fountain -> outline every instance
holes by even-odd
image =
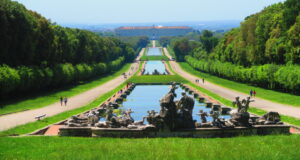
[[[222,113],[229,112],[228,107],[224,107],[218,104],[212,104],[212,102],[207,102],[211,108],[209,112],[206,112],[201,109],[196,115],[200,116],[201,121],[197,121],[193,119],[193,111],[196,103],[193,96],[197,93],[185,86],[180,86],[188,91],[192,91],[189,95],[185,92],[180,93],[182,94],[181,99],[175,100],[177,96],[176,91],[179,86],[173,83],[169,91],[159,100],[160,106],[160,111],[150,110],[140,120],[135,121],[132,115],[136,112],[129,108],[121,110],[121,105],[117,103],[110,103],[101,105],[100,107],[80,115],[72,117],[65,122],[65,126],[60,128],[59,134],[62,136],[82,136],[105,137],[229,137],[243,135],[256,135],[279,134],[289,134],[289,130],[290,126],[283,124],[280,120],[280,115],[276,112],[270,112],[260,117],[251,115],[248,111],[249,105],[252,101],[250,98],[244,99],[241,101],[239,97],[232,103],[237,106],[237,110],[231,110],[230,113],[231,117],[226,119],[221,117]],[[132,92],[134,87],[130,87]],[[207,121],[210,116],[211,121]],[[104,119],[104,121],[100,121],[100,119]],[[119,113],[116,112],[117,109]],[[199,97],[200,95],[195,96]]]

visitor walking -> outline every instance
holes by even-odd
[[[250,91],[250,97],[252,97],[253,93],[252,88]]]
[[[66,97],[65,96],[64,101],[65,106],[67,106],[68,98]]]
[[[63,102],[64,100],[62,96],[60,97],[60,101],[61,107],[63,104]]]
[[[256,94],[256,91],[254,89],[253,91],[253,95],[255,98]]]
[[[203,85],[205,81],[203,77],[202,79]]]

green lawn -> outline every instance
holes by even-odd
[[[247,137],[225,138],[212,138],[208,139],[198,138],[150,138],[130,139],[108,138],[86,138],[64,137],[36,137],[0,138],[0,159],[8,159],[25,160],[29,159],[38,160],[51,160],[55,159],[59,160],[72,159],[77,160],[96,159],[121,160],[178,160],[189,160],[193,159],[198,160],[253,160],[288,160],[299,159],[300,152],[299,148],[300,144],[300,135],[283,136],[282,135],[272,136],[255,136]]]
[[[170,59],[168,57],[164,55],[162,56],[144,56],[146,55],[142,56],[140,60],[143,61],[147,61],[162,60],[167,61]]]
[[[136,83],[162,83],[179,82],[183,83],[187,82],[186,80],[181,77],[177,75],[145,75],[143,76],[138,76],[132,77],[129,81],[129,82]]]
[[[83,82],[80,84],[72,86],[70,86],[67,88],[63,88],[49,92],[41,94],[34,96],[27,96],[21,99],[15,100],[11,100],[8,102],[1,102],[0,106],[3,106],[0,110],[0,114],[10,113],[14,112],[21,111],[28,109],[34,109],[42,107],[59,101],[59,97],[62,96],[70,97],[81,93],[95,87],[105,83],[111,80],[125,72],[129,69],[131,64],[127,63],[129,64],[124,65],[120,70],[112,74],[108,75],[106,75],[97,79],[91,81]]]
[[[194,75],[205,79],[206,80],[218,85],[231,89],[248,94],[251,89],[256,91],[257,93],[257,97],[258,97],[275,102],[285,104],[291,105],[295,106],[300,107],[300,96],[280,92],[272,90],[265,89],[238,82],[232,81],[225,79],[195,70],[189,64],[185,63],[179,63],[180,65],[185,71],[190,73]]]

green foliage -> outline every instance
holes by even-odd
[[[136,56],[136,50],[132,47],[138,47],[145,46],[149,40],[143,36],[137,39],[136,46],[132,46],[117,39],[106,37],[101,37],[94,33],[89,31],[62,27],[51,23],[50,21],[35,12],[27,10],[24,6],[16,2],[9,0],[0,0],[0,7],[0,72],[1,76],[0,81],[0,97],[3,98],[17,94],[49,88],[53,88],[87,79],[117,70],[126,62],[132,61]]]
[[[125,61],[125,57],[120,57],[106,65],[105,63],[87,64],[83,63],[81,64],[73,65],[69,63],[61,64],[57,64],[53,67],[45,67],[47,68],[39,67],[34,67],[20,66],[15,69],[5,65],[0,66],[0,94],[2,98],[9,96],[9,95],[18,93],[19,91],[24,92],[30,92],[39,90],[51,87],[56,87],[88,79],[92,77],[98,76],[102,74],[110,73],[117,70],[122,67]]]
[[[123,42],[127,43],[128,44],[134,48],[135,50],[139,50],[138,49],[147,47],[147,46],[150,42],[149,38],[146,36],[132,36],[128,37],[121,36],[117,37],[117,38]]]
[[[288,91],[294,93],[299,93],[300,85],[300,66],[296,65],[289,65],[285,66],[272,64],[268,64],[257,66],[253,66],[249,68],[246,68],[242,66],[235,65],[231,63],[226,63],[218,61],[212,60],[198,60],[190,56],[186,56],[186,61],[194,68],[201,71],[208,73],[231,80],[252,84],[253,85],[271,89],[276,89],[284,91]]]
[[[201,43],[196,41],[191,41],[186,38],[181,38],[183,39],[176,40],[172,43],[172,47],[174,52],[176,56],[176,59],[179,61],[184,61],[184,57],[189,54],[192,50],[201,46]]]
[[[207,53],[210,53],[213,49],[218,43],[218,39],[217,38],[213,36],[213,32],[206,30],[204,30],[201,35],[200,38],[201,43],[202,43],[204,48]]]
[[[300,64],[300,53],[299,44],[300,40],[299,35],[300,21],[298,17],[300,16],[300,0],[288,0],[285,2],[272,5],[257,13],[246,18],[244,22],[242,22],[240,28],[234,29],[227,33],[224,38],[220,40],[220,42],[213,52],[212,57],[223,62],[229,62],[240,65],[247,66],[266,64],[270,63],[279,64],[288,64],[286,63]]]

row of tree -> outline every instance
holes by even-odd
[[[74,83],[94,77],[115,71],[121,67],[125,61],[125,57],[119,57],[118,59],[106,64],[107,63],[102,63],[86,64],[84,63],[73,65],[71,63],[57,64],[52,67],[23,66],[19,66],[15,68],[10,67],[7,65],[0,65],[0,97],[7,97],[13,94],[19,93],[30,92],[58,87]]]
[[[124,56],[126,61],[130,61],[134,58],[136,53],[131,46],[115,38],[106,37],[102,37],[92,32],[77,29],[65,28],[52,23],[48,20],[37,13],[26,9],[22,4],[8,0],[0,0],[0,64],[6,64],[10,66],[28,65],[43,66],[52,66],[56,64],[67,63],[75,64],[84,63],[90,64],[102,62],[107,63],[120,57]]]
[[[285,92],[289,92],[293,93],[298,94],[300,93],[300,65],[284,65],[268,64],[256,66],[246,67],[235,65],[231,63],[227,62],[223,62],[215,60],[198,60],[189,55],[185,57],[187,63],[191,65],[194,68],[200,71],[208,73],[224,78],[240,82],[248,83],[249,84],[266,88],[280,90]]]

